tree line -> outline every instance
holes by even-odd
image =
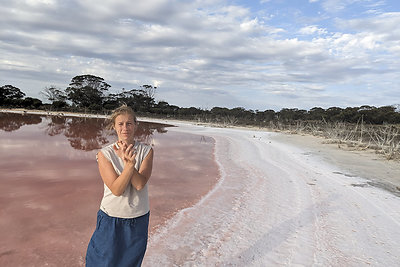
[[[284,108],[279,111],[268,109],[263,111],[257,110],[250,110],[240,107],[230,109],[223,107],[214,107],[210,110],[193,107],[185,108],[172,105],[165,101],[155,101],[156,88],[151,85],[143,85],[136,89],[127,90],[123,88],[118,93],[109,93],[111,86],[100,77],[92,75],[80,75],[72,78],[68,87],[64,89],[53,86],[46,87],[41,93],[50,103],[43,103],[40,99],[29,97],[20,89],[11,85],[0,86],[0,106],[6,108],[20,108],[93,113],[107,113],[124,103],[131,107],[138,115],[165,118],[185,119],[236,125],[248,125],[267,126],[271,123],[277,123],[291,124],[302,121],[342,122],[355,123],[361,122],[371,124],[400,124],[400,115],[395,106],[387,106],[377,107],[365,105],[360,107],[349,107],[345,108],[335,107],[324,109],[320,107],[315,107],[308,110],[293,108]]]

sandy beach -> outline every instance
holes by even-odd
[[[215,187],[196,204],[180,211],[160,229],[151,235],[143,266],[397,266],[400,261],[400,199],[396,187],[400,185],[400,166],[398,162],[384,160],[378,155],[365,151],[343,151],[332,145],[323,144],[324,140],[309,136],[300,136],[251,130],[207,127],[174,122],[178,127],[172,130],[210,136],[216,140],[215,156],[221,173],[221,178]]]
[[[167,201],[153,202],[154,215],[165,206],[171,206],[176,199],[183,203],[181,209],[168,212],[168,216],[153,222],[143,266],[398,266],[400,259],[400,162],[389,161],[370,151],[346,151],[333,144],[325,144],[326,140],[316,137],[269,132],[257,129],[220,128],[179,121],[138,118],[142,120],[172,124],[178,126],[167,129],[175,134],[189,134],[212,139],[215,163],[200,162],[196,172],[203,177],[214,176],[219,172],[217,181],[212,183],[182,184],[180,188],[160,183],[160,187],[153,186],[155,196],[165,190],[170,190],[171,196]],[[79,254],[84,255],[84,243]]]

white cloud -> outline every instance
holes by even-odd
[[[396,53],[398,56],[396,47],[400,46],[400,29],[396,26],[400,24],[400,12],[394,12],[390,13],[386,13],[373,17],[361,19],[346,20],[339,20],[338,25],[342,28],[349,28],[358,32],[359,33],[352,35],[357,37],[357,43],[364,48],[369,49],[379,49],[379,52],[388,53],[386,52]]]
[[[329,13],[335,13],[343,10],[348,6],[354,3],[362,1],[363,0],[320,0],[321,4],[325,11]]]
[[[319,35],[326,34],[328,33],[326,29],[320,28],[319,28],[315,25],[309,25],[311,26],[307,26],[300,29],[299,32],[301,34],[310,35],[317,34]]]
[[[400,30],[397,26],[399,25],[400,21],[400,12],[392,12],[388,13],[380,14],[378,16],[366,18],[359,19],[343,20],[339,20],[338,24],[343,27],[348,27],[355,30],[362,31],[366,31],[376,33],[381,33],[387,35],[394,36],[397,40],[400,34]]]
[[[240,29],[242,29],[244,31],[249,31],[247,32],[253,31],[257,29],[259,25],[258,20],[256,17],[255,19],[242,22],[240,25]]]

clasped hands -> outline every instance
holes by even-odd
[[[134,149],[134,145],[132,144],[127,145],[126,143],[122,141],[119,141],[117,142],[118,148],[115,144],[113,147],[114,150],[119,157],[123,160],[124,164],[131,164],[134,166],[136,163],[136,158],[135,160],[136,154],[136,149]]]

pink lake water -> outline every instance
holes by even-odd
[[[111,131],[105,131],[105,119],[47,116],[24,114],[0,113],[0,243],[0,266],[83,266],[87,245],[95,227],[96,217],[103,191],[103,184],[98,172],[95,156],[99,148],[117,139]],[[150,234],[162,225],[178,211],[194,204],[214,186],[218,179],[218,168],[214,158],[214,140],[206,136],[174,132],[174,126],[141,122],[136,136],[138,140],[152,145],[155,153],[153,173],[149,183],[149,191],[151,215],[150,220]]]

